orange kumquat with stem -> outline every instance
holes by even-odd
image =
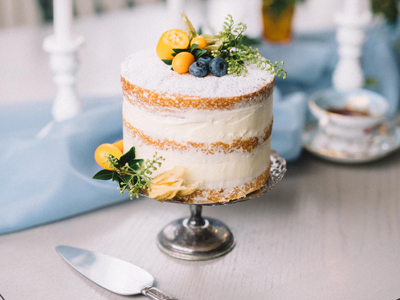
[[[123,140],[120,140],[118,141],[112,144],[115,146],[123,153]]]
[[[179,52],[174,58],[172,62],[172,66],[174,70],[175,71],[180,74],[183,74],[189,71],[189,68],[192,63],[195,62],[195,58],[194,58],[193,54],[192,54],[188,52]]]
[[[195,48],[203,49],[208,46],[207,42],[204,37],[200,36],[196,36],[198,37],[193,38],[190,43],[191,47],[194,44],[198,44],[199,46]]]
[[[182,30],[178,29],[173,29],[165,32],[161,36],[156,49],[157,54],[160,59],[172,60],[173,58],[172,54],[175,52],[171,49],[186,49],[190,43],[188,35]]]
[[[115,170],[114,168],[110,168],[109,164],[107,160],[110,154],[118,159],[122,156],[122,151],[116,147],[117,146],[110,144],[106,143],[101,145],[96,149],[95,154],[94,156],[97,163],[103,168],[109,170]]]

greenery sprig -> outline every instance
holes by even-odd
[[[93,176],[93,179],[104,180],[112,180],[118,182],[120,193],[123,194],[127,189],[131,200],[134,194],[138,199],[140,191],[149,189],[149,183],[153,178],[151,176],[153,171],[157,170],[157,166],[160,167],[161,163],[164,159],[163,157],[159,156],[155,153],[152,160],[148,159],[145,161],[142,159],[135,159],[135,147],[132,148],[118,159],[110,154],[104,159],[108,162],[109,166],[112,170],[101,170]]]
[[[267,59],[263,58],[257,49],[243,45],[242,40],[247,27],[244,23],[240,23],[235,26],[232,16],[228,14],[224,23],[223,29],[216,38],[220,40],[220,46],[216,49],[211,49],[211,55],[214,57],[222,57],[228,64],[228,74],[233,74],[233,76],[246,76],[248,66],[252,64],[256,64],[258,68],[268,71],[276,76],[286,78],[287,72],[283,70],[284,63],[282,60],[280,68],[278,62],[272,63]]]

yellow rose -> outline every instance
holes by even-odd
[[[183,167],[177,166],[172,169],[164,172],[158,175],[152,180],[149,183],[149,197],[159,201],[162,201],[174,198],[175,197],[185,196],[192,193],[200,186],[201,182],[198,182],[193,184],[185,185],[185,180],[184,182],[183,175],[186,169]]]

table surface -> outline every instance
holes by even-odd
[[[200,262],[182,261],[165,255],[156,246],[157,233],[169,222],[189,215],[189,206],[164,203],[145,198],[126,202],[72,218],[26,230],[0,236],[0,294],[5,300],[18,299],[64,300],[69,299],[127,299],[102,289],[74,271],[55,252],[55,246],[61,244],[95,250],[133,263],[149,271],[156,279],[156,286],[179,299],[203,300],[240,299],[268,300],[281,299],[372,299],[400,299],[400,263],[398,252],[400,245],[400,153],[396,153],[380,161],[363,165],[343,165],[326,162],[304,152],[301,159],[288,165],[287,174],[275,189],[258,199],[238,204],[203,208],[203,214],[220,220],[231,228],[238,243],[233,251],[222,257],[213,260]],[[101,17],[101,21],[89,18],[77,22],[76,29],[86,38],[87,46],[82,51],[82,62],[77,85],[87,94],[119,94],[119,62],[137,46],[129,37],[129,31],[122,25],[130,22],[132,29],[145,19],[139,10]],[[51,99],[54,89],[50,83],[52,75],[47,66],[49,56],[40,49],[41,41],[52,29],[45,27],[37,29],[21,28],[0,32],[0,65],[8,67],[0,72],[0,104]],[[160,29],[156,26],[143,37],[144,44],[149,45],[154,42],[149,36],[157,36]],[[126,39],[126,43],[102,43],[105,38]],[[107,29],[112,25],[120,30],[118,35]],[[90,35],[94,28],[98,29],[99,35]],[[23,81],[25,89],[19,88]]]
[[[189,215],[189,208],[185,205],[162,203],[146,198],[126,202],[62,221],[15,233],[0,236],[0,294],[6,299],[124,299],[97,286],[77,273],[64,262],[55,251],[55,246],[61,244],[79,247],[101,252],[133,263],[149,271],[156,279],[156,286],[179,299],[201,300],[206,299],[353,299],[398,299],[400,295],[400,261],[398,257],[400,230],[400,152],[380,161],[366,165],[345,166],[326,162],[305,153],[299,161],[288,165],[287,174],[274,190],[257,199],[246,202],[216,207],[204,207],[203,216],[216,218],[228,225],[234,233],[237,243],[233,251],[222,257],[209,261],[197,262],[183,261],[165,255],[156,247],[156,238],[159,231],[169,222]]]

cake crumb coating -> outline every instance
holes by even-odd
[[[132,126],[127,120],[123,118],[123,125],[131,136],[136,139],[140,140],[140,142],[146,145],[151,146],[159,150],[165,150],[180,151],[180,152],[192,150],[200,151],[206,154],[224,153],[226,154],[235,152],[250,153],[271,136],[272,131],[273,119],[270,123],[264,130],[264,133],[262,137],[237,138],[232,140],[230,143],[216,142],[209,143],[188,141],[184,142],[179,142],[172,140],[165,139],[159,140],[155,139],[150,136],[145,134],[143,131]]]
[[[219,189],[199,189],[195,191],[191,194],[183,197],[176,197],[170,200],[175,201],[186,203],[198,204],[211,203],[225,203],[243,197],[252,192],[257,190],[263,186],[267,181],[270,175],[271,163],[266,170],[252,181],[228,190],[228,191],[223,188]]]

